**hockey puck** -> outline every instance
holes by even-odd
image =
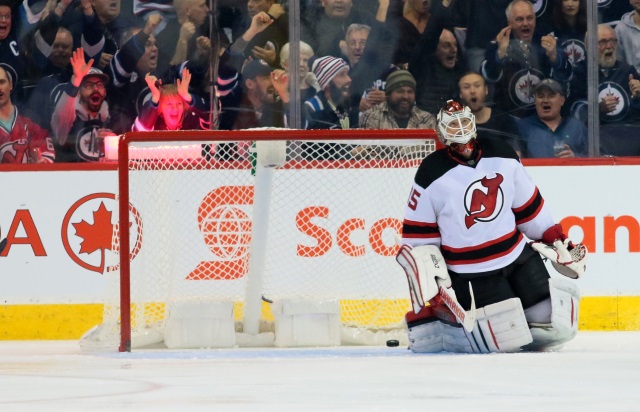
[[[399,345],[399,341],[397,340],[387,340],[386,343],[387,346],[390,347],[398,347]]]

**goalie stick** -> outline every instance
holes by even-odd
[[[472,332],[476,319],[476,311],[474,294],[471,283],[469,283],[469,291],[471,299],[471,306],[469,311],[465,311],[459,303],[449,287],[448,289],[442,285],[439,279],[438,282],[439,293],[435,298],[430,301],[439,300],[445,303],[445,304],[452,312],[467,332]]]

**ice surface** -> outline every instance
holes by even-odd
[[[172,350],[145,350],[122,354],[83,354],[75,341],[0,341],[0,411],[257,411],[603,411],[607,412],[640,411],[640,332],[582,332],[560,352],[477,355],[448,354],[414,355],[404,348],[356,347],[297,349],[239,349],[178,351]]]

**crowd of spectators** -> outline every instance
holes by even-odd
[[[93,162],[104,156],[103,136],[131,131],[211,129],[236,130],[257,127],[288,127],[290,105],[300,105],[304,129],[348,129],[435,128],[435,116],[446,100],[455,99],[470,107],[476,118],[479,133],[513,146],[521,157],[564,157],[587,156],[587,0],[300,0],[299,67],[289,68],[289,17],[287,0],[220,0],[211,12],[209,0],[0,0],[0,163],[57,162]],[[600,127],[601,154],[621,156],[640,155],[640,142],[633,128],[640,120],[640,0],[598,0],[600,26],[592,28],[598,32],[599,97]],[[246,158],[248,148],[226,144],[215,155],[223,159]],[[328,146],[313,155],[331,159],[343,149]],[[290,96],[288,82],[290,75],[298,76],[300,91]],[[214,85],[210,67],[217,67]],[[215,14],[217,25],[208,24]]]

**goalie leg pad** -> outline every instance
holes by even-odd
[[[524,346],[531,343],[533,339],[519,298],[512,298],[477,309],[477,324],[470,335],[472,341],[472,345],[477,346],[479,352],[483,353],[502,352],[511,352],[518,351]]]
[[[420,246],[413,248],[407,245],[403,245],[396,256],[397,262],[401,265],[405,272],[408,281],[413,309],[416,314],[420,312],[427,302],[435,297],[438,293],[438,279],[440,279],[442,285],[446,287],[451,287],[451,280],[443,257],[438,247],[433,245]]]
[[[472,353],[477,352],[477,348],[474,350],[464,330],[460,324],[448,322],[448,315],[446,320],[441,319],[436,308],[428,306],[417,316],[410,312],[406,315],[406,320],[408,328],[408,336],[410,344],[409,348],[415,353],[434,353],[443,351],[461,353]],[[453,322],[456,322],[452,314]]]
[[[530,323],[531,333],[533,337],[533,342],[523,349],[535,351],[544,351],[557,350],[561,348],[563,344],[573,339],[577,333],[578,325],[578,312],[580,295],[578,289],[574,284],[559,278],[549,278],[551,314],[551,322],[546,324],[534,323]]]

